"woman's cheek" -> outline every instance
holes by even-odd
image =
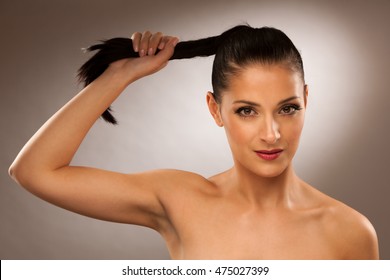
[[[240,120],[239,119],[235,120],[230,119],[229,121],[224,123],[226,134],[228,138],[229,142],[232,147],[237,146],[242,148],[244,146],[242,145],[246,145],[250,144],[254,136],[255,132],[254,125],[249,122],[247,122]]]
[[[242,129],[242,127],[236,123],[232,122],[231,122],[227,125],[225,125],[225,127],[229,140],[229,141],[231,144],[238,143],[236,144],[241,144],[245,141],[245,137],[244,133],[245,133],[244,129]]]
[[[302,132],[303,126],[303,120],[299,120],[296,122],[290,123],[286,126],[284,128],[284,133],[282,134],[282,138],[283,138],[291,145],[298,145],[299,140]]]

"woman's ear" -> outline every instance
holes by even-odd
[[[212,92],[208,91],[206,99],[207,99],[207,103],[209,110],[215,121],[218,126],[222,127],[223,125],[220,109],[220,106],[216,101]]]
[[[304,103],[306,109],[307,106],[307,100],[309,92],[308,86],[306,83],[304,86]]]

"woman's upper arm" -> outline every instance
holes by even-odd
[[[103,220],[124,223],[135,224],[149,227],[158,230],[162,223],[166,217],[163,206],[160,201],[159,194],[159,189],[170,183],[166,180],[167,176],[162,176],[165,171],[155,171],[146,173],[134,174],[125,174],[92,168],[86,167],[82,167],[68,166],[49,173],[44,176],[40,176],[28,183],[25,187],[39,197],[62,208],[87,216]],[[39,188],[33,186],[39,184]]]

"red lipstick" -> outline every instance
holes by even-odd
[[[278,158],[283,151],[282,149],[275,149],[271,150],[263,150],[255,151],[257,155],[261,158],[265,160],[274,160]]]

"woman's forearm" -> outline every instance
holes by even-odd
[[[89,85],[65,105],[46,122],[25,145],[11,166],[9,171],[12,177],[19,181],[23,185],[23,180],[29,180],[43,172],[52,171],[65,166],[69,165],[73,157],[89,130],[105,109],[107,109],[126,87],[129,82],[122,77],[118,72],[108,70],[92,83]]]

